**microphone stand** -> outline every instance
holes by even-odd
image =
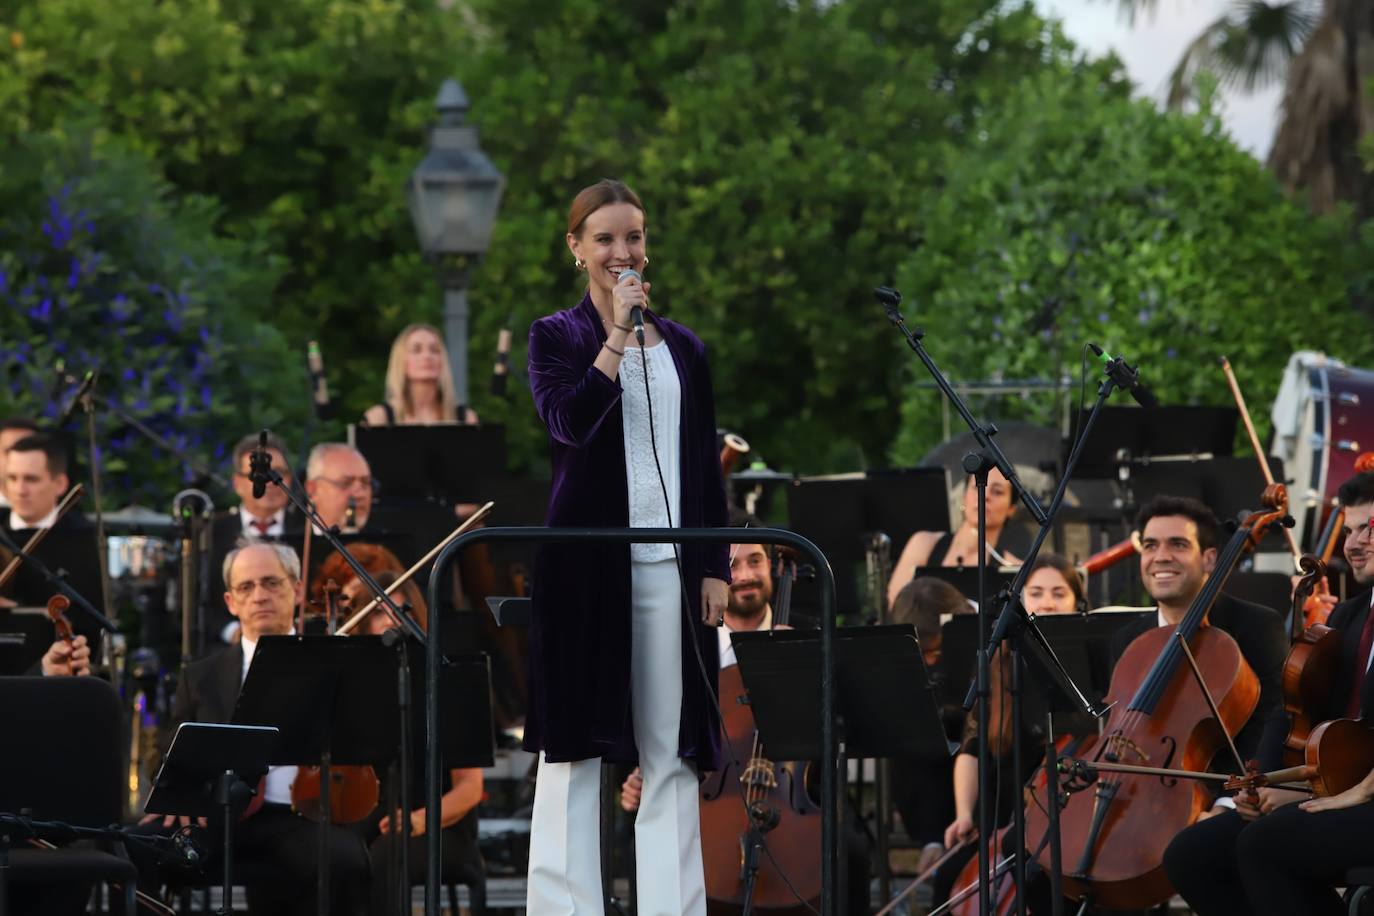
[[[182,462],[199,476],[227,490],[231,488],[229,482],[202,462],[194,457],[140,420],[92,388],[82,397],[87,403],[85,409],[90,412],[90,404],[98,405],[101,409],[134,429],[168,453]],[[80,381],[70,374],[63,374],[63,380],[70,385]],[[93,426],[90,432],[93,438]]]
[[[1102,407],[1114,387],[1126,387],[1134,371],[1119,357],[1105,367],[1107,378],[1101,385],[1096,403],[1072,451],[1047,512],[1021,482],[1011,464],[992,438],[998,432],[994,424],[980,425],[922,346],[923,329],[909,329],[897,307],[902,299],[899,291],[881,286],[873,292],[886,311],[889,319],[902,333],[939,388],[971,430],[981,449],[964,457],[963,468],[975,477],[978,513],[979,644],[976,678],[965,701],[965,709],[977,704],[979,791],[979,916],[989,916],[991,903],[986,879],[994,834],[988,712],[990,693],[990,657],[1000,643],[1007,641],[1013,667],[1020,664],[1017,639],[1029,635],[1051,666],[1054,677],[1088,713],[1098,718],[1103,713],[1084,697],[1018,599],[1031,568],[1061,506],[1072,471]],[[998,468],[1041,527],[1010,588],[1001,591],[1002,609],[989,639],[988,628],[990,610],[986,600],[986,477],[993,466]],[[1024,827],[1022,806],[1014,804],[1017,902],[1019,914],[1025,914],[1024,859]],[[1013,694],[1013,760],[1019,759],[1021,753],[1020,690]],[[1056,912],[1063,905],[1059,889],[1060,875],[1051,875]],[[1049,797],[1057,805],[1058,781],[1050,782]],[[1013,670],[1010,687],[1020,688],[1019,675]],[[1051,838],[1057,850],[1058,836]]]
[[[409,635],[423,646],[428,644],[428,636],[412,616],[404,611],[342,544],[338,528],[325,526],[309,497],[301,490],[286,484],[281,475],[271,467],[271,456],[266,447],[267,430],[260,433],[260,443],[250,456],[250,477],[256,491],[269,483],[281,490],[302,514],[305,524],[317,529],[377,599],[401,634],[397,640],[398,654],[397,686],[400,721],[400,791],[404,813],[403,834],[393,834],[393,841],[400,845],[400,869],[402,883],[408,881],[408,839],[410,832],[410,705],[411,677],[409,655],[404,637]],[[325,809],[320,811],[322,831],[327,830],[329,811]],[[328,867],[323,858],[320,863],[321,870]],[[303,570],[302,577],[307,579],[309,570]],[[322,770],[322,788],[326,776]],[[324,904],[325,898],[322,893],[319,900]]]

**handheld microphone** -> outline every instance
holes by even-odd
[[[642,308],[638,305],[631,307],[631,323],[638,343],[642,347],[645,341],[644,332],[644,324]],[[631,268],[626,268],[620,273],[617,284],[622,284],[631,278],[642,281],[642,276],[638,271]]]
[[[268,441],[268,431],[264,429],[260,431],[258,446],[250,453],[250,478],[252,482],[252,495],[254,499],[262,499],[265,495],[267,486],[270,480],[271,462],[271,454],[267,451]]]
[[[57,419],[56,426],[60,428],[67,423],[83,400],[91,391],[95,382],[96,370],[89,370],[85,375],[74,395]]]
[[[1155,408],[1160,406],[1157,398],[1139,379],[1138,371],[1126,363],[1124,359],[1112,355],[1090,341],[1087,345],[1108,369],[1108,373],[1119,386],[1127,390],[1140,407]]]
[[[511,345],[512,335],[510,327],[511,319],[509,316],[505,325],[499,332],[495,361],[493,367],[490,392],[496,396],[504,396],[506,393],[509,374],[509,356]]]
[[[317,416],[324,418],[328,416],[331,409],[330,398],[325,377],[321,351],[317,341],[312,340],[307,343],[307,362],[313,387],[313,398]]]

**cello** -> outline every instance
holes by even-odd
[[[765,757],[737,664],[719,670],[719,682],[724,751],[722,768],[702,783],[700,814],[708,912],[715,914],[741,913],[752,892],[752,909],[780,916],[804,913],[819,906],[821,894],[821,810],[805,792],[805,762],[776,762]],[[774,605],[773,627],[787,626],[796,564],[788,551],[780,551],[782,558]],[[766,852],[755,847],[754,839],[766,844]],[[752,889],[749,881],[751,866],[756,869]]]
[[[1286,491],[1280,484],[1264,489],[1264,510],[1249,515],[1219,554],[1213,570],[1176,627],[1157,627],[1138,636],[1127,648],[1114,669],[1107,697],[1111,710],[1102,736],[1086,742],[1082,755],[1089,770],[1095,762],[1136,764],[1155,769],[1205,772],[1216,753],[1229,746],[1234,753],[1232,738],[1250,717],[1259,702],[1260,684],[1231,635],[1204,623],[1236,563],[1259,543],[1269,526],[1287,517]],[[1065,891],[1077,900],[1085,898],[1108,909],[1145,909],[1167,901],[1174,891],[1163,869],[1163,851],[1168,842],[1201,814],[1208,799],[1197,783],[1159,772],[1150,775],[1111,772],[1098,770],[1092,791],[1070,795],[1060,815]],[[1026,822],[1028,847],[1048,831],[1044,799],[1028,808]],[[1038,856],[1043,867],[1050,868],[1048,849]]]

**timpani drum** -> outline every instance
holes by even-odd
[[[1351,367],[1322,353],[1301,350],[1290,358],[1271,414],[1276,432],[1270,452],[1283,458],[1290,477],[1289,508],[1296,521],[1294,536],[1304,549],[1311,551],[1341,484],[1355,474],[1355,463],[1362,453],[1374,449],[1374,371]]]

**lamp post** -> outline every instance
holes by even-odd
[[[469,402],[468,369],[468,322],[467,283],[472,269],[488,249],[506,180],[481,150],[477,128],[463,124],[470,104],[460,84],[451,78],[442,84],[436,102],[439,118],[431,133],[429,150],[412,175],[408,187],[408,201],[419,244],[427,259],[436,265],[444,293],[444,334],[461,414]]]

